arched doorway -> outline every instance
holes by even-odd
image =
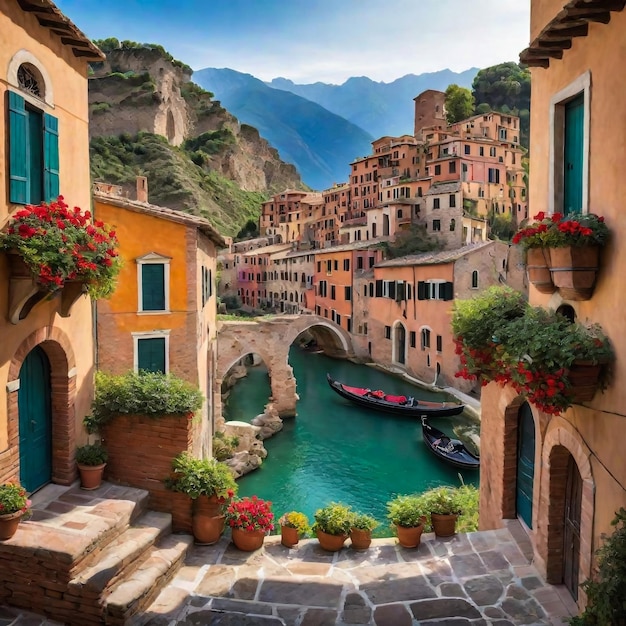
[[[51,402],[50,363],[46,354],[42,348],[36,346],[26,357],[21,367],[19,375],[20,386],[18,392],[19,430],[20,482],[30,493],[51,481],[52,475],[52,425]]]
[[[575,600],[578,599],[580,549],[581,512],[582,490],[582,479],[577,465],[573,457],[569,453],[568,460],[567,478],[565,496],[563,551],[563,582]]]
[[[406,364],[406,333],[404,325],[402,323],[398,323],[395,327],[395,362],[402,364]]]
[[[532,528],[533,490],[534,478],[535,450],[535,427],[532,412],[529,404],[526,402],[520,406],[518,415],[517,460],[516,483],[516,507],[517,517],[521,518],[528,528]]]

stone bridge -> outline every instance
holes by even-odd
[[[220,321],[218,328],[218,352],[215,414],[219,419],[222,414],[221,395],[219,391],[224,378],[232,367],[247,355],[258,354],[268,368],[271,387],[271,395],[269,399],[280,417],[294,416],[296,411],[296,382],[288,359],[290,347],[301,333],[308,331],[327,355],[348,358],[354,356],[350,334],[326,318],[313,315],[282,315],[276,317],[251,321]]]

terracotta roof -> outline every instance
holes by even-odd
[[[211,239],[218,248],[223,248],[226,244],[226,242],[220,233],[213,227],[209,221],[204,218],[186,213],[181,211],[128,199],[114,196],[94,190],[93,197],[101,202],[126,209],[189,226],[198,229]]]
[[[488,247],[494,245],[495,241],[488,241],[468,245],[452,250],[438,251],[428,252],[416,255],[410,255],[377,263],[375,267],[393,267],[419,265],[433,265],[451,263],[467,255]]]
[[[571,42],[574,37],[587,36],[589,22],[609,23],[612,11],[622,11],[626,4],[626,0],[571,0],[565,3],[561,11],[544,27],[536,38],[520,55],[520,61],[530,66],[548,68],[552,58],[561,59],[563,55],[563,50],[571,48]]]
[[[102,61],[105,57],[104,53],[81,31],[50,0],[15,0],[22,10],[35,16],[41,26],[48,28],[55,34],[59,36],[62,44],[71,47],[74,55],[87,61]]]
[[[378,244],[389,239],[389,237],[378,237],[377,239],[373,240],[358,241],[347,244],[333,246],[326,248],[317,249],[313,251],[316,254],[332,253],[378,247]]]
[[[453,181],[444,183],[434,184],[424,195],[428,196],[431,195],[447,194],[454,193],[460,191],[461,187],[461,181]]]

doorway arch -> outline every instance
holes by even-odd
[[[393,361],[404,366],[406,363],[406,330],[404,326],[401,322],[397,322],[394,328],[394,334]]]
[[[518,411],[517,461],[516,480],[516,511],[517,517],[522,519],[528,528],[532,529],[534,475],[535,463],[535,425],[532,411],[528,402],[523,402]]]

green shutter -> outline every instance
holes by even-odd
[[[159,264],[147,263],[142,265],[142,311],[160,311],[165,310],[165,268],[164,264]]]
[[[48,114],[44,114],[44,128],[43,132],[44,138],[44,156],[43,160],[44,166],[43,178],[44,188],[44,200],[49,201],[56,199],[59,195],[59,156],[58,133],[58,119]]]
[[[27,117],[24,98],[15,93],[8,91],[9,109],[9,139],[10,155],[9,159],[10,165],[10,189],[9,200],[14,203],[25,204],[29,202],[29,185],[28,166],[29,162],[27,132]]]
[[[428,299],[428,295],[427,286],[425,282],[423,281],[419,281],[417,286],[418,288],[417,290],[418,300],[423,300]]]
[[[138,370],[166,373],[165,362],[165,338],[148,338],[144,339],[138,339],[137,348],[137,352]]]
[[[582,94],[565,105],[565,132],[564,161],[564,201],[563,210],[564,214],[582,212],[583,194],[582,188],[583,180],[584,125],[584,98]]]
[[[440,293],[440,298],[444,300],[449,301],[454,299],[453,288],[453,282],[446,282],[439,285]]]

